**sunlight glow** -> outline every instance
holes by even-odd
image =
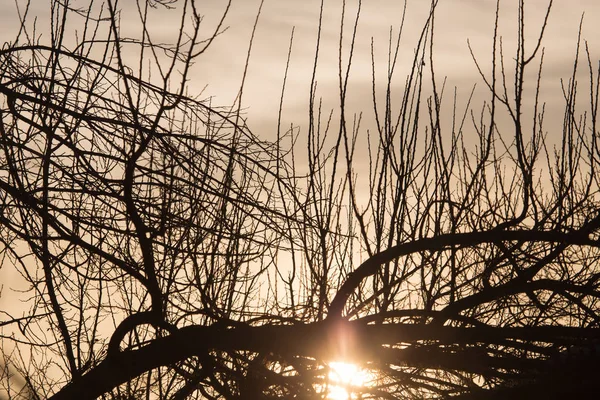
[[[327,398],[333,400],[343,400],[359,398],[357,392],[361,392],[364,387],[369,380],[370,374],[366,371],[353,364],[342,362],[331,362],[329,364],[330,370],[328,374],[329,385]]]

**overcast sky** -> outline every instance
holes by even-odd
[[[249,108],[250,123],[270,131],[278,103],[291,29],[295,27],[294,45],[286,98],[286,121],[293,121],[301,125],[305,122],[304,112],[308,99],[309,79],[313,61],[320,1],[265,0],[255,40],[244,102]],[[435,65],[439,82],[447,76],[450,88],[458,86],[460,94],[468,94],[473,84],[478,84],[478,91],[484,94],[484,87],[471,58],[467,44],[468,39],[482,65],[490,65],[496,0],[440,0],[436,16]],[[555,0],[544,39],[545,55],[543,87],[548,111],[560,110],[563,102],[560,96],[560,78],[568,79],[573,63],[579,23],[584,13],[582,40],[588,40],[593,61],[600,59],[600,0]],[[375,42],[377,77],[383,83],[386,70],[388,39],[391,27],[395,34],[399,30],[404,2],[391,0],[365,0],[363,4],[358,30],[358,37],[351,75],[350,97],[352,110],[370,111],[371,107],[371,64],[370,49],[371,37]],[[213,47],[204,61],[199,62],[196,83],[210,85],[206,91],[227,103],[236,91],[245,56],[245,51],[259,1],[253,0],[233,1],[233,7],[227,21],[230,28]],[[319,67],[319,94],[329,100],[328,105],[335,108],[337,99],[337,63],[342,0],[330,0],[326,3]],[[396,78],[399,96],[412,59],[414,46],[429,12],[429,0],[408,0],[401,52]],[[503,0],[501,4],[500,29],[507,59],[511,61],[516,48],[517,0]],[[527,38],[526,49],[532,51],[546,11],[548,0],[528,0],[525,5]],[[346,35],[349,34],[357,1],[347,1],[346,24]],[[223,2],[211,1],[204,3],[214,5]]]
[[[244,98],[250,129],[260,137],[266,139],[275,137],[279,100],[291,31],[295,28],[294,41],[285,102],[284,127],[294,124],[301,127],[300,133],[306,132],[307,118],[306,113],[317,34],[320,0],[265,0],[255,39]],[[463,102],[474,84],[478,85],[477,99],[483,100],[485,88],[472,60],[467,44],[469,40],[481,64],[490,66],[496,0],[440,0],[436,16],[435,61],[437,80],[448,79],[450,101],[454,85],[459,88],[459,97]],[[582,38],[588,40],[592,59],[597,63],[600,58],[600,0],[555,0],[544,40],[545,60],[543,86],[549,121],[547,128],[559,127],[548,134],[550,138],[560,136],[561,108],[564,104],[560,90],[560,78],[568,79],[572,67],[579,24],[584,11]],[[202,97],[213,96],[213,104],[229,105],[235,97],[240,83],[250,36],[260,0],[235,0],[224,24],[229,27],[195,65],[189,82],[191,95],[206,87]],[[404,2],[400,0],[363,0],[349,91],[349,111],[371,111],[371,37],[375,44],[377,79],[383,83],[386,73],[387,51],[390,28],[395,35],[400,27]],[[337,89],[338,49],[342,0],[326,0],[318,76],[319,91],[317,95],[324,98],[325,109],[336,109],[338,98]],[[400,57],[396,73],[396,96],[401,96],[403,83],[411,65],[414,46],[429,12],[430,2],[426,0],[408,0]],[[28,289],[15,268],[5,265],[0,271],[0,311],[8,311],[16,318],[29,307],[29,303],[16,301],[19,297],[26,298],[28,293],[17,293],[15,289]],[[515,49],[517,8],[518,0],[503,0],[501,6],[500,30],[508,60],[512,60]],[[526,50],[531,50],[546,12],[547,0],[526,0]],[[151,31],[157,41],[170,41],[178,23],[178,13],[158,9],[153,16]],[[19,26],[14,1],[0,0],[0,42],[13,41]],[[205,32],[213,30],[226,2],[222,0],[198,0],[201,10],[206,13]],[[30,18],[38,17],[38,33],[43,33],[49,18],[49,0],[32,0]],[[350,32],[357,1],[347,0],[346,38]],[[121,22],[123,30],[137,29],[124,12]],[[121,6],[132,8],[135,0],[121,0]],[[72,0],[74,6],[83,5],[87,0]],[[343,54],[347,56],[348,46],[344,46]],[[583,79],[582,86],[590,81]],[[374,126],[362,126],[365,130]]]
[[[255,40],[244,99],[250,126],[257,135],[266,138],[274,136],[281,87],[291,31],[295,27],[294,43],[286,97],[284,127],[292,122],[305,128],[309,87],[316,40],[320,0],[265,0]],[[440,0],[436,20],[435,59],[438,80],[447,76],[449,87],[458,86],[460,96],[466,96],[476,82],[482,95],[485,91],[466,44],[469,39],[477,56],[484,66],[490,59],[496,0]],[[568,78],[572,67],[579,22],[585,11],[582,38],[589,40],[592,59],[597,61],[600,57],[600,0],[555,0],[544,42],[546,50],[544,71],[545,99],[551,117],[559,119],[562,100],[560,96],[560,78]],[[237,93],[244,65],[249,38],[259,4],[259,0],[235,0],[225,23],[230,27],[195,65],[189,82],[192,94],[208,85],[203,96],[214,96],[213,104],[229,105]],[[364,0],[359,27],[350,85],[350,111],[371,111],[371,73],[370,42],[374,38],[378,79],[383,80],[386,71],[387,45],[390,28],[397,34],[401,20],[403,2],[398,0]],[[325,97],[325,108],[336,108],[337,69],[341,0],[326,0],[319,71],[319,95]],[[429,10],[429,2],[425,0],[408,0],[404,33],[396,81],[400,92],[413,55],[413,49]],[[501,5],[501,30],[508,60],[515,51],[517,0],[504,0]],[[547,0],[527,0],[526,5],[526,30],[529,36],[526,45],[530,51],[533,46],[533,38],[539,31],[547,4]],[[11,41],[19,28],[13,1],[0,1],[0,42]],[[167,39],[169,30],[177,26],[176,13],[157,10],[151,29],[158,38],[164,30]],[[207,31],[213,29],[226,1],[205,0],[198,2],[206,15],[204,23]],[[40,33],[49,15],[48,1],[33,0],[31,14],[37,16]],[[348,0],[346,22],[349,34],[357,2]],[[122,0],[121,4],[131,8],[134,0]],[[126,17],[121,21],[126,30],[129,22]],[[87,2],[80,0],[71,2],[77,6]]]
[[[256,35],[243,103],[248,107],[249,122],[255,131],[273,131],[291,32],[295,26],[295,36],[285,104],[285,121],[302,125],[306,120],[305,110],[308,99],[309,82],[316,42],[320,0],[265,0]],[[476,82],[482,94],[484,89],[466,45],[469,39],[481,64],[489,63],[496,0],[440,0],[436,17],[435,62],[438,80],[447,77],[449,87],[459,86],[459,93],[467,94]],[[214,102],[225,105],[231,103],[239,86],[250,35],[260,0],[234,0],[225,23],[229,28],[196,64],[190,82],[191,92],[199,91],[208,85],[204,94],[214,96]],[[560,77],[568,78],[572,65],[579,22],[585,12],[582,38],[589,40],[593,59],[600,59],[600,0],[555,0],[543,44],[546,49],[543,83],[549,110],[560,108]],[[358,37],[351,75],[349,99],[352,110],[371,110],[371,72],[370,43],[374,38],[378,80],[385,78],[388,39],[391,28],[395,34],[399,30],[404,2],[400,0],[364,0],[358,30]],[[328,108],[335,108],[336,102],[338,48],[342,0],[326,0],[319,67],[319,95],[324,97]],[[425,0],[407,0],[406,17],[399,64],[397,68],[396,81],[400,92],[412,58],[414,45],[428,15],[430,2]],[[503,0],[501,4],[500,32],[503,38],[507,58],[511,59],[515,49],[517,0]],[[538,34],[549,0],[526,0],[526,31],[529,39],[525,48],[532,49],[534,36]],[[0,10],[0,38],[2,42],[12,40],[17,29],[15,7],[13,1],[1,1]],[[169,34],[177,24],[178,13],[156,10],[150,31],[159,39],[164,31],[164,39],[169,41]],[[213,29],[226,3],[222,0],[198,0],[199,8],[207,15],[203,23],[207,33]],[[30,14],[38,16],[39,32],[49,14],[49,1],[34,0]],[[358,1],[348,0],[346,16],[346,34],[348,38]],[[121,0],[120,5],[132,9],[134,0]],[[128,28],[128,14],[123,13],[123,30]],[[86,4],[85,0],[71,1],[74,6]]]

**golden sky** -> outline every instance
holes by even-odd
[[[256,34],[244,95],[244,102],[250,127],[260,138],[274,138],[279,101],[291,31],[295,28],[293,48],[285,98],[283,126],[288,128],[291,122],[306,129],[306,112],[317,34],[320,0],[265,0]],[[434,46],[436,76],[440,84],[446,76],[449,100],[456,85],[460,96],[467,96],[474,84],[478,85],[476,94],[480,99],[489,98],[469,53],[468,39],[482,65],[489,66],[496,4],[495,0],[440,0],[436,16],[436,37]],[[592,59],[597,61],[600,57],[600,0],[555,0],[544,40],[545,54],[543,93],[549,116],[560,123],[561,97],[560,78],[568,79],[573,63],[580,19],[585,12],[581,39],[588,40]],[[252,28],[260,0],[234,0],[225,23],[229,27],[195,65],[189,82],[191,95],[206,87],[202,97],[214,96],[213,104],[231,105],[239,87]],[[376,77],[383,83],[386,72],[388,38],[390,33],[397,34],[401,24],[403,2],[398,0],[363,0],[349,89],[349,112],[372,110],[370,45],[372,37],[375,45]],[[338,103],[338,55],[342,0],[329,0],[325,2],[318,73],[318,96],[323,97],[325,110],[335,109]],[[425,0],[408,0],[402,42],[395,83],[400,97],[405,77],[409,70],[416,41],[429,12],[430,2]],[[503,0],[501,4],[500,29],[508,60],[512,60],[515,49],[517,8],[517,0]],[[544,0],[527,0],[526,5],[526,30],[529,40],[525,46],[531,51],[540,28],[548,2]],[[176,13],[157,10],[153,16],[151,31],[157,41],[172,39],[178,22]],[[0,38],[2,42],[13,40],[19,25],[14,3],[10,1],[0,1]],[[220,0],[204,0],[199,2],[206,17],[203,23],[206,33],[212,31],[227,2]],[[43,32],[49,17],[49,1],[33,0],[29,14],[38,18],[38,32]],[[358,1],[346,1],[345,39],[349,38]],[[129,22],[127,13],[123,13],[122,30],[139,31],[138,26]],[[10,281],[17,276],[6,276],[14,271],[4,268],[0,273],[0,281]],[[135,4],[133,0],[122,0],[120,4],[131,11]],[[346,39],[342,57],[347,57],[349,47]],[[9,296],[5,293],[0,300],[1,306]],[[72,5],[82,5],[88,1],[73,1]],[[582,84],[587,83],[582,75]]]
[[[320,0],[265,0],[255,37],[243,99],[250,127],[257,136],[266,139],[275,137],[279,101],[292,29],[294,27],[294,40],[284,106],[283,126],[288,127],[292,122],[306,132],[310,82],[316,47]],[[459,101],[466,98],[474,84],[478,84],[475,100],[490,99],[470,54],[467,39],[485,71],[489,75],[496,0],[440,0],[436,15],[434,49],[436,78],[440,84],[447,77],[447,99],[451,100],[454,87],[458,87]],[[573,64],[580,20],[584,13],[582,40],[588,40],[591,57],[596,64],[600,58],[600,0],[555,0],[544,39],[545,57],[542,94],[549,120],[547,129],[561,122],[561,77],[568,81]],[[229,27],[194,65],[189,83],[190,94],[198,93],[205,87],[202,97],[213,96],[213,105],[229,105],[234,100],[240,84],[250,37],[260,0],[234,0],[224,25]],[[383,84],[385,80],[390,28],[394,36],[398,33],[402,19],[404,2],[400,0],[363,0],[349,85],[348,112],[372,111],[371,38],[374,42],[376,79]],[[325,111],[338,107],[338,67],[342,0],[326,0],[324,10],[317,78],[318,82],[317,97],[323,97]],[[401,96],[403,83],[412,63],[414,47],[430,9],[430,2],[426,0],[407,0],[403,34],[394,84],[397,96]],[[500,29],[508,65],[516,50],[517,0],[503,0],[501,4]],[[526,19],[526,52],[531,51],[543,22],[548,0],[527,0],[525,5]],[[173,40],[179,17],[178,13],[155,10],[149,30],[157,42]],[[12,41],[19,27],[14,1],[1,0],[0,5],[0,42]],[[226,4],[225,0],[199,0],[198,4],[206,15],[203,23],[206,35],[213,30]],[[14,296],[9,291],[19,277],[12,268],[1,268],[0,284],[8,282],[0,299],[0,311],[23,306],[16,303],[6,306]],[[31,0],[30,20],[37,16],[39,32],[45,32],[50,12],[49,1]],[[347,0],[342,57],[346,60],[357,1]],[[125,11],[121,23],[123,32],[139,32],[139,26],[129,20]],[[121,0],[120,5],[134,12],[135,0]],[[73,6],[85,5],[86,0],[71,1]],[[580,77],[582,85],[588,84],[584,72]],[[529,105],[533,100],[529,96],[524,102]],[[561,134],[561,128],[549,132]]]

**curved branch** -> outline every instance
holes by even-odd
[[[467,247],[502,241],[515,241],[561,243],[569,245],[592,246],[600,246],[599,242],[588,238],[589,233],[600,225],[600,217],[596,217],[579,230],[573,233],[565,233],[550,231],[537,231],[525,230],[505,231],[491,230],[483,232],[456,233],[442,235],[430,238],[426,238],[398,245],[390,248],[375,255],[364,262],[354,271],[349,274],[346,280],[342,285],[331,303],[329,308],[328,319],[340,319],[347,300],[354,290],[356,290],[364,279],[377,273],[381,265],[403,256],[424,251],[438,251],[453,246]]]

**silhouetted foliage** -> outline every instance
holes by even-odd
[[[1,313],[2,395],[12,398],[84,399],[199,398],[216,399],[325,398],[330,387],[329,362],[345,360],[363,368],[370,376],[364,386],[348,388],[359,398],[579,398],[600,389],[594,371],[599,371],[600,196],[598,108],[599,70],[583,43],[577,43],[572,77],[564,83],[564,125],[546,127],[540,89],[543,59],[542,39],[548,18],[541,23],[538,40],[525,45],[523,0],[519,4],[517,49],[505,49],[495,29],[489,71],[474,57],[489,99],[476,107],[467,99],[444,100],[444,87],[435,73],[433,46],[436,0],[409,61],[410,73],[395,80],[401,35],[390,37],[390,56],[383,89],[375,81],[377,66],[373,58],[373,126],[367,126],[367,113],[350,115],[346,102],[359,14],[343,17],[339,43],[350,27],[349,46],[339,62],[339,107],[330,113],[321,108],[314,72],[309,94],[308,124],[304,130],[280,128],[272,141],[252,133],[242,113],[243,80],[238,99],[232,107],[216,107],[210,99],[188,94],[192,66],[225,28],[229,3],[208,37],[202,29],[201,3],[193,0],[120,2],[109,0],[84,6],[53,0],[47,34],[40,36],[27,4],[20,7],[21,31],[0,50],[0,232],[2,268],[17,271],[25,286],[25,314]],[[180,23],[171,42],[154,40],[152,19],[165,14]],[[140,34],[122,33],[124,17]],[[554,144],[547,139],[547,129],[563,137]],[[537,72],[537,84],[525,80],[529,71]],[[577,83],[577,71],[586,70],[587,80]],[[318,42],[313,63],[316,72],[320,60]]]

